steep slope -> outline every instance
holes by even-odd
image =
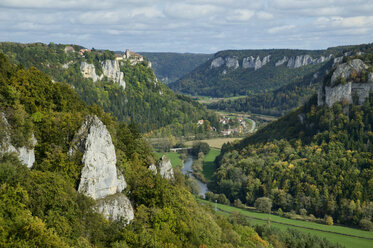
[[[200,65],[204,63],[208,60],[214,55],[210,54],[203,54],[181,53],[171,53],[163,52],[165,53],[145,52],[141,52],[141,54],[151,61],[155,74],[163,83],[168,84],[174,82],[189,73]]]
[[[373,216],[371,210],[373,206],[373,178],[372,174],[373,166],[373,132],[372,128],[373,118],[373,78],[372,54],[366,54],[358,58],[354,57],[349,58],[343,63],[337,66],[326,76],[318,96],[314,95],[305,105],[263,128],[253,135],[237,143],[223,146],[222,153],[218,159],[219,168],[214,176],[214,182],[209,186],[217,192],[225,194],[231,201],[238,199],[245,203],[250,205],[254,203],[258,197],[268,197],[273,203],[273,210],[295,211],[311,214],[317,217],[331,216],[338,223],[343,223],[366,228],[365,222],[371,224]]]
[[[315,73],[324,63],[332,58],[331,53],[324,51],[290,50],[240,50],[234,51],[229,50],[216,53],[213,58],[208,61],[186,76],[174,83],[170,84],[171,89],[180,92],[193,95],[200,95],[216,97],[227,97],[241,95],[254,94],[266,91],[277,89],[287,84],[299,82],[304,75]]]
[[[21,64],[26,68],[35,67],[47,74],[55,81],[65,82],[71,85],[74,89],[88,105],[96,104],[112,114],[120,121],[133,122],[137,123],[141,131],[146,132],[166,127],[175,135],[184,135],[193,134],[199,130],[196,123],[200,119],[209,119],[210,123],[218,125],[217,117],[201,105],[186,97],[174,93],[165,85],[158,81],[147,61],[136,59],[138,55],[129,52],[128,59],[119,58],[115,56],[114,52],[90,50],[75,45],[71,46],[51,44],[47,45],[39,43],[31,44],[23,44],[3,42],[0,46],[0,50],[7,55],[12,63]]]
[[[214,97],[228,97],[238,95],[248,95],[242,98],[222,100],[208,105],[209,108],[230,111],[259,113],[280,116],[301,105],[306,101],[316,92],[324,77],[335,64],[341,62],[344,56],[354,54],[372,53],[373,47],[371,43],[366,45],[337,47],[317,51],[301,50],[257,50],[223,51],[215,54],[214,58],[202,65],[190,74],[169,86],[176,91],[193,95],[206,95]]]

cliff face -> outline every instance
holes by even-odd
[[[4,114],[5,113],[0,113],[0,121],[3,127],[4,127],[3,130],[0,130],[0,133],[3,138],[0,143],[0,154],[3,153],[16,153],[21,163],[25,165],[29,168],[33,168],[32,167],[35,161],[35,155],[34,148],[37,143],[37,141],[34,135],[32,135],[28,142],[30,146],[15,147],[12,143],[11,138],[9,133],[9,129],[11,128]]]
[[[173,180],[174,178],[174,173],[171,162],[170,161],[164,154],[158,162],[157,164],[157,168],[159,172],[159,173],[162,177],[166,179]]]
[[[332,106],[336,102],[342,101],[348,103],[352,103],[354,98],[356,97],[358,105],[364,103],[368,96],[371,91],[373,91],[373,73],[369,73],[366,82],[361,82],[357,83],[353,81],[352,75],[355,74],[355,75],[365,73],[368,67],[364,62],[359,59],[355,59],[345,63],[338,65],[331,76],[330,85],[323,85],[320,89],[318,93],[318,105],[327,105],[328,107]],[[339,82],[343,79],[344,83]]]
[[[120,70],[119,62],[116,60],[106,60],[102,63],[103,75],[105,76],[117,83],[125,89],[126,85],[126,84],[123,78],[124,78],[124,74]]]
[[[119,62],[116,60],[106,60],[102,62],[101,62],[103,73],[104,74],[98,75],[96,73],[95,67],[93,64],[89,64],[86,62],[81,62],[80,70],[84,78],[90,78],[95,82],[98,80],[102,80],[105,75],[107,78],[112,80],[117,83],[125,89],[126,84],[124,80],[124,74],[120,70]]]
[[[81,177],[78,191],[98,201],[95,209],[106,216],[106,218],[114,220],[124,219],[127,224],[134,218],[132,207],[126,196],[120,193],[127,187],[123,174],[116,168],[116,159],[115,148],[112,142],[111,136],[106,127],[96,116],[88,116],[72,141],[74,145],[69,152],[73,154],[76,150],[80,150],[83,154],[82,162],[84,166],[81,173]]]
[[[301,55],[289,58],[285,56],[281,59],[276,62],[275,65],[276,66],[280,66],[286,63],[288,63],[285,65],[289,68],[298,68],[300,67],[309,65],[322,63],[326,61],[331,59],[333,56],[332,54],[327,57],[321,56],[317,58],[313,58],[309,55],[305,54],[306,55]]]

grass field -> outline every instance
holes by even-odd
[[[221,149],[221,148],[223,144],[228,142],[232,142],[236,140],[240,140],[243,138],[215,138],[213,139],[196,140],[190,141],[185,142],[185,145],[189,147],[192,147],[194,142],[204,142],[208,143],[211,148]]]
[[[220,150],[218,149],[214,149],[214,148],[209,151],[209,153],[204,157],[203,166],[203,174],[208,181],[210,181],[213,173],[215,172],[216,168],[215,164],[214,163],[215,158],[220,154]]]
[[[156,155],[158,159],[162,157],[162,155],[166,155],[170,160],[173,167],[180,167],[182,164],[182,162],[180,158],[180,154],[176,152],[163,152],[165,153],[154,152]]]
[[[299,220],[294,220],[282,217],[275,215],[270,215],[242,209],[220,204],[216,204],[217,208],[224,211],[231,212],[235,211],[240,213],[250,218],[253,224],[266,224],[269,217],[271,222],[271,226],[276,227],[285,231],[289,228],[295,229],[302,232],[317,236],[321,238],[325,238],[331,242],[336,243],[343,245],[348,248],[373,248],[373,232],[370,232],[352,228],[341,226],[329,226],[312,222],[303,221]],[[215,203],[214,203],[199,199],[201,202],[215,206]]]

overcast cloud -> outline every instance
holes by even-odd
[[[27,43],[32,42],[78,44],[91,48],[118,50],[153,51],[193,52],[210,53],[227,49],[295,48],[317,49],[340,45],[368,43],[373,42],[373,0],[213,0],[85,0],[0,0],[0,29],[1,41],[10,41]]]

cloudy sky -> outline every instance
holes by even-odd
[[[186,0],[182,1],[176,0],[0,0],[0,41],[31,42],[78,44],[91,48],[122,50],[129,48],[136,51],[161,51],[210,53],[226,49],[296,48],[317,49],[340,45],[368,43],[373,42],[373,0]]]

